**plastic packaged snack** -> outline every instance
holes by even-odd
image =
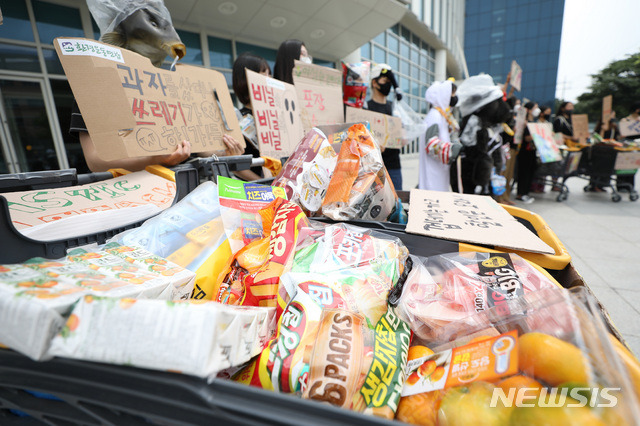
[[[399,394],[398,381],[402,379],[410,335],[408,327],[388,305],[387,298],[391,290],[401,278],[407,253],[406,248],[397,240],[374,236],[370,231],[346,225],[330,225],[321,230],[309,231],[308,238],[297,252],[292,269],[281,277],[279,306],[284,308],[279,320],[277,336],[256,360],[235,377],[237,381],[280,392],[301,394],[308,398],[359,411],[391,418],[396,409]]]
[[[425,134],[427,128],[423,118],[411,108],[407,102],[403,100],[393,102],[393,115],[400,118],[402,122],[403,132],[403,140],[410,142],[411,141],[416,139]]]
[[[300,231],[304,227],[309,225],[308,219],[297,204],[278,197],[264,209],[259,211],[262,221],[261,226],[267,236],[251,243],[240,250],[232,260],[229,266],[228,271],[217,293],[216,300],[224,304],[255,306],[276,306],[280,277],[291,267]]]
[[[543,289],[506,302],[508,311],[492,308],[478,313],[474,326],[461,323],[448,323],[441,339],[415,341],[410,351],[422,344],[432,349],[408,362],[407,378],[396,419],[413,424],[527,424],[531,425],[636,424],[640,417],[638,401],[623,365],[612,345],[596,301],[583,287],[572,291]],[[493,336],[485,334],[488,326],[495,331]],[[431,378],[439,371],[438,384]]]
[[[197,273],[192,297],[196,299],[211,299],[215,288],[219,287],[229,259],[232,255],[222,222],[218,197],[218,187],[210,181],[200,185],[179,202],[157,216],[145,221],[142,226],[124,232],[113,237],[110,241],[125,245],[141,247],[176,264]]]
[[[280,174],[275,179],[272,185],[284,188],[288,199],[297,203],[301,206],[307,215],[312,216],[319,212],[337,162],[337,155],[324,133],[314,127],[305,136],[289,158]]]
[[[560,286],[550,277],[546,276],[518,255],[507,253],[488,253],[462,252],[434,256],[424,259],[413,257],[413,268],[408,277],[402,292],[398,308],[399,315],[410,324],[414,333],[421,338],[436,338],[443,331],[442,326],[453,322],[473,325],[474,314],[490,308],[506,309],[508,301],[522,296],[527,293],[543,289],[556,289]]]
[[[102,297],[86,296],[77,304],[60,332],[53,340],[50,355],[177,372],[204,377],[215,375],[219,370],[244,363],[260,352],[272,336],[275,325],[275,309],[225,306],[214,302],[198,301],[187,301],[171,302],[156,300],[117,299]]]
[[[369,83],[370,67],[370,62],[349,63],[349,64],[342,63],[343,73],[343,101],[345,105],[351,106],[357,108],[362,108],[364,104]]]
[[[233,254],[235,254],[241,249],[253,241],[264,237],[261,218],[258,211],[264,208],[277,197],[286,199],[286,194],[282,188],[244,182],[220,176],[218,180],[218,192],[222,219],[225,231]]]
[[[385,221],[391,216],[400,217],[396,211],[402,208],[390,178],[384,166],[380,150],[377,144],[364,124],[355,124],[349,128],[346,139],[342,144],[338,157],[337,164],[322,205],[322,211],[324,215],[334,220],[360,219]]]

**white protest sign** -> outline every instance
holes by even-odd
[[[538,151],[538,155],[542,163],[548,163],[560,161],[562,156],[557,145],[556,144],[551,123],[528,123],[527,126],[533,139],[533,141]]]
[[[413,189],[410,194],[410,201],[409,220],[406,228],[406,232],[449,240],[501,247],[517,250],[550,254],[554,254],[554,250],[512,216],[490,197],[485,196]]]
[[[640,135],[640,119],[636,120],[633,120],[628,117],[626,117],[619,121],[619,130],[621,135],[624,136]]]
[[[522,69],[519,65],[515,60],[513,60],[511,66],[511,70],[510,72],[511,76],[510,83],[512,87],[516,90],[520,91],[521,89],[522,75]]]

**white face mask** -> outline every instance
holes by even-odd
[[[537,117],[539,116],[541,112],[540,108],[536,107],[532,112],[533,117]]]
[[[301,61],[308,64],[312,64],[312,59],[308,56],[304,56],[300,58],[300,62]]]

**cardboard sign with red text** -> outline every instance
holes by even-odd
[[[7,193],[1,194],[7,199],[12,222],[17,229],[30,227],[82,214],[141,206],[148,204],[152,204],[162,209],[166,209],[173,203],[176,192],[176,186],[173,182],[145,171],[140,171],[115,178],[90,184],[77,186]]]
[[[612,112],[612,95],[608,95],[603,98],[602,105],[602,127],[604,130],[608,130]]]
[[[617,170],[633,170],[640,169],[640,151],[630,151],[626,152],[622,151],[617,153],[616,158],[614,169]]]
[[[304,131],[301,119],[301,106],[294,86],[246,69],[247,80],[259,145],[260,155],[278,158],[290,156],[293,151],[304,135]]]
[[[589,131],[588,114],[574,114],[571,118],[572,122],[573,132],[574,137],[578,138],[580,144],[585,144],[590,135]]]
[[[301,105],[300,115],[305,133],[317,126],[322,125],[340,124],[344,123],[342,84],[342,74],[337,70],[323,66],[308,64],[296,60],[292,73],[298,99]]]
[[[522,90],[521,89],[522,75],[522,69],[519,65],[515,60],[513,60],[511,66],[511,71],[510,69],[511,76],[510,83],[513,88],[518,91]]]
[[[391,116],[382,113],[346,106],[346,122],[352,123],[361,122],[369,122],[373,136],[381,148],[392,148],[399,149],[406,145],[409,141],[403,139],[403,133],[402,122],[399,117]]]
[[[57,38],[54,45],[99,157],[107,161],[135,157],[172,153],[178,143],[184,140],[190,141],[192,152],[204,152],[226,149],[222,140],[223,134],[230,134],[244,147],[244,142],[224,75],[214,70],[179,64],[174,72],[154,67],[148,58],[131,51],[91,40],[79,38]]]

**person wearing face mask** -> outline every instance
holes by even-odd
[[[295,39],[292,39],[282,42],[278,49],[275,63],[273,73],[274,78],[287,83],[293,84],[292,72],[294,67],[294,61],[297,60],[310,64],[312,63],[312,59],[307,50],[305,45],[302,41]]]
[[[536,179],[532,185],[532,192],[537,193],[544,193],[545,187],[546,176],[552,175],[553,176],[558,176],[561,172],[561,162],[554,162],[542,164],[538,167],[536,174]],[[543,105],[540,109],[540,113],[538,117],[537,122],[541,124],[550,123],[551,112],[552,112],[551,108]],[[553,184],[552,191],[560,191],[561,187],[557,184],[558,178],[554,177],[552,180]]]
[[[447,112],[447,108],[453,108],[457,103],[456,86],[451,80],[440,82],[435,82],[426,91],[425,98],[431,107],[424,121],[427,128],[425,135],[421,136],[419,142],[419,189],[450,192],[450,165],[457,157],[462,147],[460,143],[451,143],[450,133],[457,130],[457,125]]]
[[[570,102],[562,102],[559,106],[554,120],[553,121],[553,129],[554,133],[562,133],[565,144],[570,147],[573,147],[577,145],[578,139],[574,137],[572,124],[571,123],[571,117],[575,106]]]
[[[519,147],[518,153],[516,157],[516,163],[517,195],[516,200],[529,204],[536,200],[529,195],[537,165],[537,157],[536,148],[531,135],[527,127],[525,127],[522,142]],[[523,106],[527,111],[527,122],[534,122],[533,114],[536,104],[532,102],[528,102]]]
[[[378,64],[372,68],[370,88],[372,89],[372,98],[366,104],[364,109],[389,115],[393,115],[392,104],[386,100],[393,86],[396,93],[396,97],[399,101],[401,97],[394,74],[390,66],[386,64]],[[396,191],[402,191],[402,178],[400,156],[400,149],[387,149],[381,147],[383,161]]]

